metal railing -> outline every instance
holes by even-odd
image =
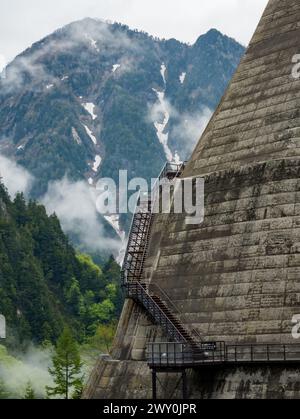
[[[161,172],[153,186],[151,193],[151,197],[154,207],[155,201],[159,198],[160,192],[161,181],[166,180],[171,180],[179,177],[182,173],[185,167],[186,163],[187,162],[179,163],[180,164],[167,162],[163,168]]]
[[[202,338],[200,334],[196,329],[189,326],[188,325],[188,320],[186,314],[182,312],[179,308],[165,291],[156,283],[150,283],[149,286],[149,293],[153,293],[161,298],[161,300],[166,301],[167,305],[172,309],[174,313],[178,318],[182,322],[188,326],[185,326],[188,330],[190,334],[196,337],[201,343],[202,339]]]
[[[186,162],[178,163],[167,162],[163,168],[158,178],[158,180],[160,180],[164,178],[172,177],[176,177],[180,174],[181,174],[184,168],[185,168]]]
[[[179,164],[167,163],[164,167],[150,195],[141,193],[137,202],[137,207],[134,214],[131,227],[125,256],[121,274],[122,283],[127,293],[127,297],[131,298],[141,305],[148,313],[154,322],[160,325],[166,333],[168,337],[176,342],[186,341],[192,346],[196,345],[194,339],[190,333],[186,330],[179,318],[170,311],[170,309],[159,296],[148,292],[147,285],[142,283],[144,264],[147,254],[151,228],[153,218],[152,209],[152,205],[159,197],[160,180],[165,178],[172,179],[179,176],[184,168],[184,164]],[[167,303],[174,308],[175,306],[167,296]],[[174,313],[178,312],[176,307]]]
[[[300,361],[300,344],[265,344],[231,345],[226,345],[226,358],[227,362],[281,362],[281,361],[285,362]]]
[[[166,343],[154,343],[148,344],[147,351],[147,362],[150,367],[164,368],[175,367],[195,367],[203,365],[232,364],[271,363],[300,363],[300,344],[228,344],[228,345],[223,342],[199,342],[196,349],[185,342],[179,342],[175,343],[170,342]]]
[[[162,309],[153,299],[146,290],[145,286],[138,282],[133,283],[127,283],[127,290],[128,296],[143,306],[156,324],[159,324],[171,339],[174,339],[175,342],[186,342],[185,338],[175,326]]]
[[[175,343],[169,342],[167,343],[154,343],[148,344],[147,351],[147,362],[150,367],[164,368],[168,368],[172,367],[177,368],[186,367],[192,367],[197,365],[213,363],[214,364],[225,362],[225,342],[206,343],[200,342],[194,347],[185,342],[181,342]]]
[[[184,163],[177,164],[173,163],[166,163],[161,172],[150,194],[146,194],[140,193],[137,202],[135,212],[133,216],[129,234],[128,241],[121,273],[121,278],[123,285],[131,281],[140,281],[142,274],[149,240],[152,221],[152,206],[159,197],[159,182],[165,178],[174,178],[180,175],[185,167]]]
[[[148,288],[150,293],[152,293],[160,297],[161,299],[162,300],[167,302],[167,303],[172,309],[175,314],[181,317],[183,314],[179,309],[175,303],[173,302],[169,296],[158,284],[154,283],[150,283]]]

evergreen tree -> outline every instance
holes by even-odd
[[[120,314],[121,314],[124,302],[124,295],[122,291],[120,279],[121,277],[120,267],[115,260],[113,256],[111,256],[104,266],[103,269],[104,278],[108,284],[114,284],[116,288],[116,292],[113,301],[115,308],[115,317],[119,318]]]
[[[7,392],[3,381],[0,378],[0,400],[7,399],[9,398],[9,393]]]
[[[82,366],[79,351],[76,343],[69,328],[65,328],[57,342],[56,349],[52,359],[53,364],[53,368],[49,368],[49,372],[53,376],[55,387],[47,387],[47,394],[49,397],[54,396],[62,396],[66,399],[69,399],[72,391],[78,392],[82,388],[83,378],[81,374],[81,370]]]
[[[31,399],[36,399],[36,396],[33,388],[31,382],[27,382],[29,383],[27,385],[25,391],[24,399],[33,400]]]
[[[112,257],[105,265],[103,269],[95,263],[90,256],[76,253],[61,228],[58,218],[54,215],[48,216],[44,207],[33,201],[27,203],[22,194],[18,194],[12,202],[4,186],[0,183],[0,313],[6,316],[7,322],[20,338],[21,342],[32,341],[39,344],[46,340],[54,343],[62,331],[61,324],[67,324],[75,334],[76,339],[82,343],[93,335],[99,325],[103,323],[108,324],[119,316],[123,303],[123,297],[120,285],[120,268]]]
[[[84,388],[83,383],[80,383],[80,384],[76,386],[74,391],[72,395],[72,399],[76,400],[80,400],[82,397],[83,392]]]

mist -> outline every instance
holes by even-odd
[[[27,197],[30,192],[34,179],[32,175],[25,169],[19,165],[14,161],[0,154],[0,176],[2,179],[2,181],[8,190],[9,194],[13,197],[15,196],[17,192],[23,192]]]
[[[213,113],[208,107],[203,106],[199,111],[192,113],[180,113],[170,102],[167,97],[163,97],[161,101],[158,101],[151,105],[149,104],[148,108],[147,121],[151,123],[154,123],[158,121],[162,122],[167,112],[169,119],[167,126],[165,128],[164,133],[169,133],[169,140],[167,145],[170,150],[170,152],[174,157],[177,152],[182,160],[187,160],[190,156],[210,120]]]
[[[87,18],[77,22],[72,23],[61,29],[58,29],[46,42],[42,39],[38,44],[34,44],[31,50],[27,51],[16,57],[12,63],[6,67],[5,76],[2,83],[2,89],[9,91],[23,87],[26,83],[26,88],[36,91],[41,91],[48,85],[54,85],[58,86],[62,83],[61,76],[48,71],[43,61],[45,57],[63,52],[71,51],[80,48],[80,54],[82,61],[85,61],[88,55],[102,53],[115,55],[116,51],[122,50],[123,54],[119,63],[121,66],[117,74],[132,70],[138,59],[139,55],[142,51],[138,42],[132,42],[127,35],[119,30],[113,30],[111,26],[105,21],[92,19]],[[28,84],[28,76],[30,77],[32,83]],[[4,63],[5,57],[2,58]]]
[[[61,180],[53,182],[49,184],[47,193],[41,199],[41,203],[44,204],[49,214],[56,213],[62,225],[63,230],[68,234],[75,234],[80,240],[85,249],[92,252],[99,251],[109,252],[115,254],[119,252],[121,241],[105,237],[104,225],[97,211],[96,204],[97,195],[95,189],[91,187],[84,181],[72,182],[66,177]]]
[[[180,115],[173,108],[172,114],[173,118],[173,123],[171,129],[171,138],[174,138],[179,145],[180,145],[180,149],[178,151],[181,157],[185,160],[189,158],[212,116],[213,112],[207,107],[203,107],[201,110],[192,114],[188,114],[188,113]]]
[[[79,240],[80,247],[85,251],[94,252],[102,252],[117,255],[120,249],[121,244],[120,240],[107,237],[105,232],[104,221],[97,212],[96,203],[97,196],[94,188],[90,187],[86,181],[73,182],[66,177],[64,179],[49,183],[47,193],[38,200],[46,207],[48,215],[56,213],[61,223],[63,229],[65,233],[71,236],[76,236]],[[0,171],[3,182],[11,196],[14,197],[17,192],[23,192],[28,199],[30,195],[31,188],[34,182],[34,177],[25,169],[19,165],[13,160],[7,157],[0,155]]]
[[[6,65],[6,59],[4,55],[0,54],[0,73],[3,71]]]
[[[8,354],[5,348],[0,345],[0,383],[4,386],[4,390],[8,393],[10,398],[23,398],[28,383],[30,383],[34,391],[37,398],[44,398],[46,395],[45,387],[53,385],[53,381],[48,370],[52,363],[51,359],[52,353],[51,349],[42,349],[35,347],[32,345],[23,353],[18,354],[14,357]]]

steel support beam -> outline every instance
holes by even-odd
[[[187,384],[187,374],[185,368],[182,373],[182,395],[184,400],[187,400],[188,399]]]
[[[153,400],[157,400],[157,373],[155,369],[153,369],[152,372],[152,396]]]

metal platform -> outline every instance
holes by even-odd
[[[198,342],[198,348],[192,347],[184,342],[168,342],[166,343],[154,343],[148,344],[147,351],[147,360],[149,367],[161,370],[172,369],[182,369],[215,366],[225,364],[265,364],[300,363],[300,344],[242,344],[225,344],[225,342]]]

